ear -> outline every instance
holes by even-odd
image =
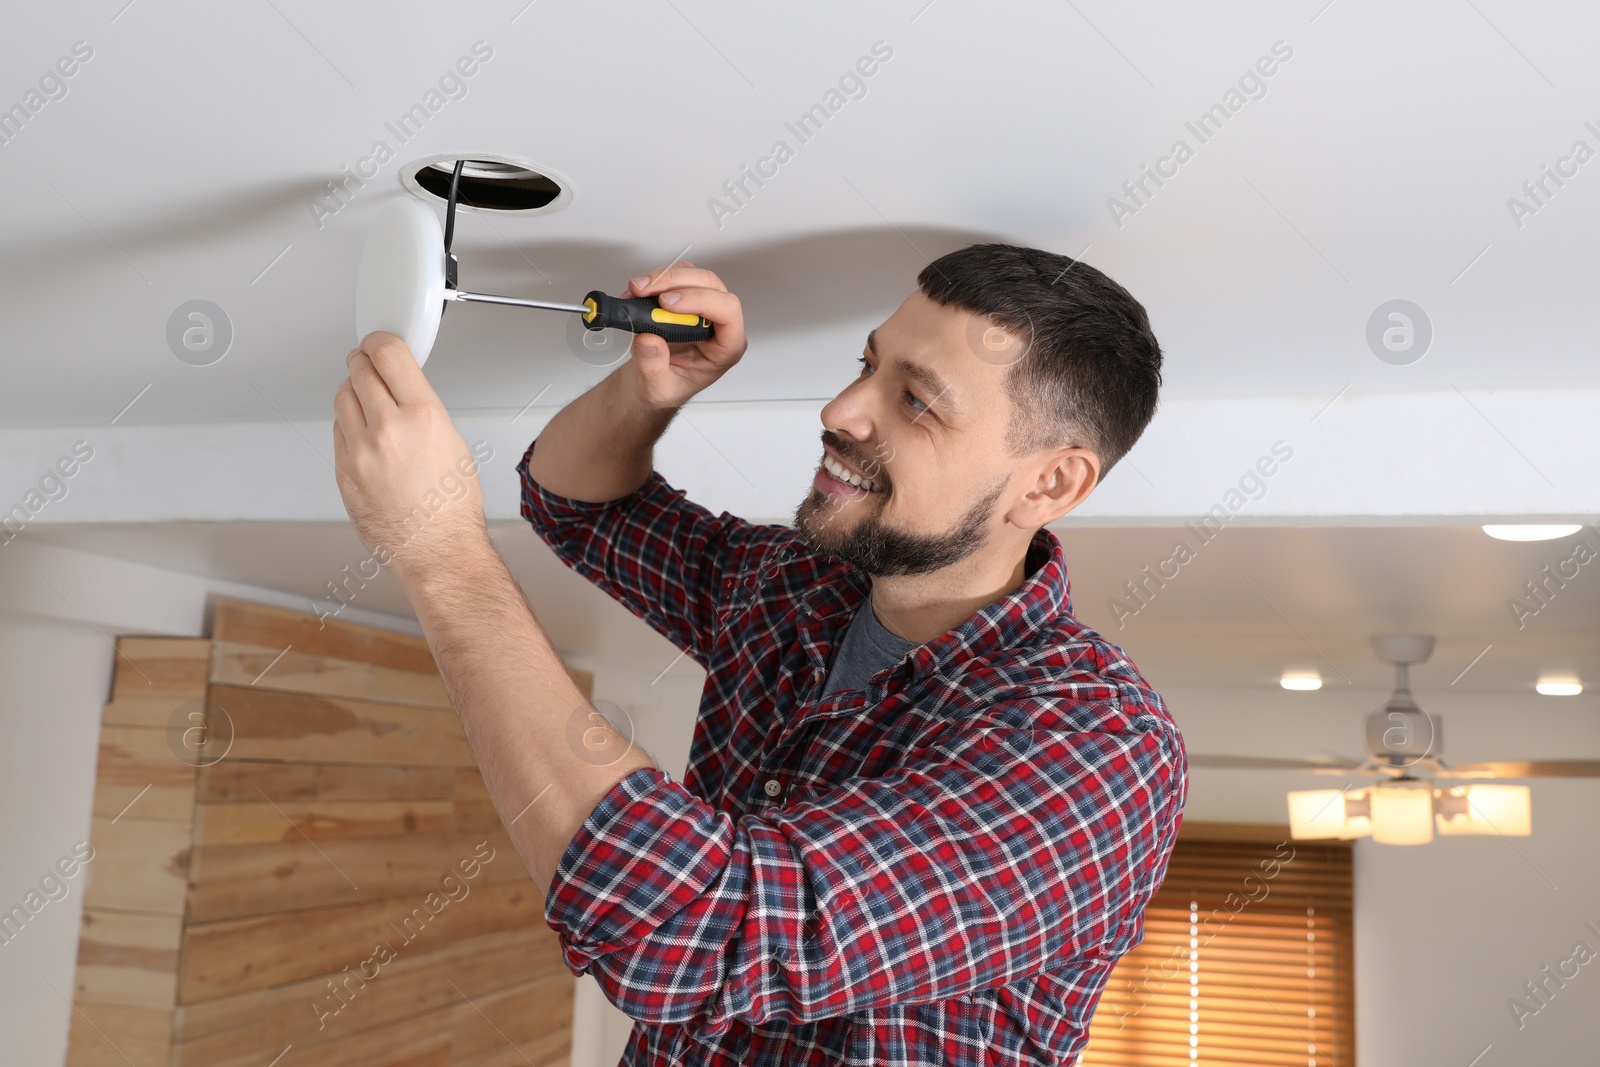
[[[1044,452],[1035,463],[1034,485],[1013,506],[1007,516],[1008,521],[1023,529],[1034,530],[1055,521],[1073,510],[1087,498],[1099,482],[1100,461],[1096,453],[1089,449],[1080,447],[1068,447]]]

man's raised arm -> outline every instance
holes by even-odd
[[[337,483],[357,533],[401,585],[413,607],[501,819],[526,866],[542,888],[548,887],[561,856],[593,809],[622,778],[653,763],[615,734],[581,697],[488,536],[482,494],[467,445],[403,340],[388,333],[372,333],[346,358],[350,374],[335,394],[334,452]],[[638,486],[650,473],[650,448],[676,408],[734,364],[746,348],[738,302],[711,273],[682,265],[629,285],[632,295],[658,294],[678,285],[679,299],[664,301],[717,323],[715,339],[670,350],[654,335],[634,339],[634,370],[614,375],[565,411],[544,435],[566,446],[539,450],[542,477],[554,479],[554,491],[612,500]],[[450,498],[421,529],[410,528],[411,508],[451,478],[465,483],[468,492]],[[584,744],[570,743],[574,724]]]
[[[722,375],[741,357],[746,347],[739,301],[712,272],[684,263],[632,280],[625,296],[661,295],[662,305],[670,309],[686,305],[717,324],[714,338],[705,342],[670,346],[658,335],[637,335],[632,342],[632,357],[608,377],[561,410],[544,429],[529,464],[529,473],[538,484],[557,496],[588,502],[603,502],[626,496],[645,481],[653,468],[653,448],[679,407]]]

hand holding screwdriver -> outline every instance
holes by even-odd
[[[714,325],[714,331],[704,340],[675,343],[661,332],[637,333],[632,342],[632,359],[627,365],[637,377],[641,398],[653,408],[677,408],[716,381],[742,357],[747,347],[740,301],[713,272],[682,262],[631,280],[625,299],[658,298],[666,310],[685,315],[694,315]]]

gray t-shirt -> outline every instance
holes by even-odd
[[[845,689],[863,689],[872,676],[897,664],[908,652],[917,647],[917,643],[906,640],[886,629],[876,617],[869,594],[856,611],[836,652],[822,692],[825,698]]]

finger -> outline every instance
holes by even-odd
[[[398,403],[366,353],[358,351],[347,362],[350,382],[360,402],[367,425],[371,425],[397,410]]]
[[[396,403],[402,406],[425,403],[438,398],[406,343],[396,335],[382,331],[374,331],[362,339],[361,350],[366,354]]]
[[[630,291],[638,296],[651,295],[670,289],[689,287],[701,287],[727,291],[726,285],[711,271],[680,263],[655,270],[648,274],[630,279]]]
[[[630,349],[633,358],[646,364],[659,360],[663,360],[671,354],[669,347],[663,338],[652,334],[635,334],[632,340]]]
[[[698,315],[711,321],[716,327],[714,340],[702,343],[721,348],[733,348],[743,343],[744,334],[741,302],[737,296],[721,289],[705,288],[681,288],[662,295],[662,306],[676,313]]]
[[[349,378],[342,381],[334,396],[335,422],[336,429],[344,428],[353,436],[358,436],[364,432],[367,425],[364,412]]]

